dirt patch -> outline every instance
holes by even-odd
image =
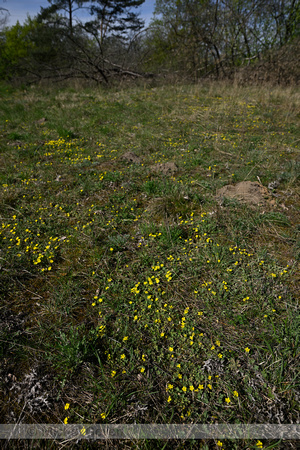
[[[40,125],[44,125],[46,121],[46,117],[45,119],[44,117],[34,122],[35,124]]]
[[[251,206],[266,206],[268,203],[271,207],[275,205],[275,201],[269,193],[267,188],[257,182],[244,181],[234,185],[227,185],[223,187],[217,191],[216,196],[217,200],[223,202],[224,197],[232,199],[236,199],[242,203],[245,203]]]
[[[123,155],[122,155],[121,159],[127,162],[135,163],[139,163],[141,162],[141,158],[136,155],[135,153],[131,152],[127,152]]]
[[[173,175],[177,172],[178,168],[178,167],[175,163],[171,162],[167,162],[169,163],[162,163],[151,166],[150,168],[153,172],[157,172],[162,173],[165,175]]]

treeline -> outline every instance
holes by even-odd
[[[156,63],[156,67],[163,69],[167,67],[172,70],[189,74],[196,78],[213,73],[217,76],[228,76],[238,67],[255,62],[271,50],[277,50],[300,35],[300,0],[157,0],[155,12],[158,17],[153,23],[154,27],[151,32],[152,39],[155,43],[152,54],[152,64]]]
[[[49,0],[49,7],[41,9],[40,13],[34,18],[28,17],[23,25],[18,24],[7,28],[4,15],[0,21],[0,78],[9,80],[20,79],[30,82],[45,79],[63,80],[75,77],[88,79],[103,83],[109,83],[113,80],[126,77],[137,78],[164,73],[172,73],[195,79],[212,75],[216,77],[230,77],[238,68],[252,64],[300,37],[300,0],[156,0],[154,14],[149,27],[145,28],[144,23],[138,15],[138,8],[145,0]]]

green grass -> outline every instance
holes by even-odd
[[[218,84],[133,88],[120,90],[39,88],[32,87],[22,91],[1,86],[0,129],[0,296],[1,412],[2,422],[52,423],[93,423],[296,423],[298,419],[299,319],[298,311],[299,289],[299,118],[300,94],[297,88],[238,87]],[[266,186],[273,181],[280,182],[274,193],[275,205],[254,208],[227,198],[221,205],[215,198],[216,190],[227,184],[258,179]],[[220,448],[216,440],[195,443],[191,441],[130,443],[135,448]],[[175,162],[178,168],[174,175],[165,175],[152,169],[153,164]],[[223,440],[222,448],[258,448],[256,440],[241,442]],[[121,156],[130,150],[140,157],[141,163],[129,163]],[[30,392],[33,383],[38,384],[35,395],[45,399],[42,403],[19,392]],[[288,448],[274,441],[266,441],[263,448]],[[293,441],[283,444],[296,449]],[[36,122],[45,116],[45,123]]]

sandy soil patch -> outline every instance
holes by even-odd
[[[275,205],[275,201],[270,194],[266,187],[257,182],[245,181],[232,185],[227,185],[223,187],[217,191],[216,196],[217,200],[222,202],[224,198],[236,199],[242,203],[245,203],[251,206],[264,206],[268,205],[273,206]]]
[[[162,163],[156,164],[150,167],[150,168],[153,172],[162,173],[165,175],[173,175],[177,172],[178,168],[178,167],[175,163],[171,162],[166,162],[168,163]]]
[[[129,151],[122,155],[121,159],[127,162],[134,163],[139,163],[141,162],[141,158],[139,157],[134,153]]]

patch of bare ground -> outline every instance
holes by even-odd
[[[124,161],[131,163],[140,163],[142,159],[133,152],[129,151],[129,152],[124,153],[121,158]]]
[[[158,173],[162,173],[164,175],[174,175],[178,170],[178,166],[173,162],[169,162],[165,163],[159,163],[151,166],[150,169],[154,172]]]
[[[268,203],[270,206],[274,206],[276,202],[271,196],[267,188],[258,182],[244,181],[233,185],[228,185],[224,186],[217,191],[216,196],[217,200],[222,203],[224,200],[224,198],[235,199],[250,206],[266,206]]]

